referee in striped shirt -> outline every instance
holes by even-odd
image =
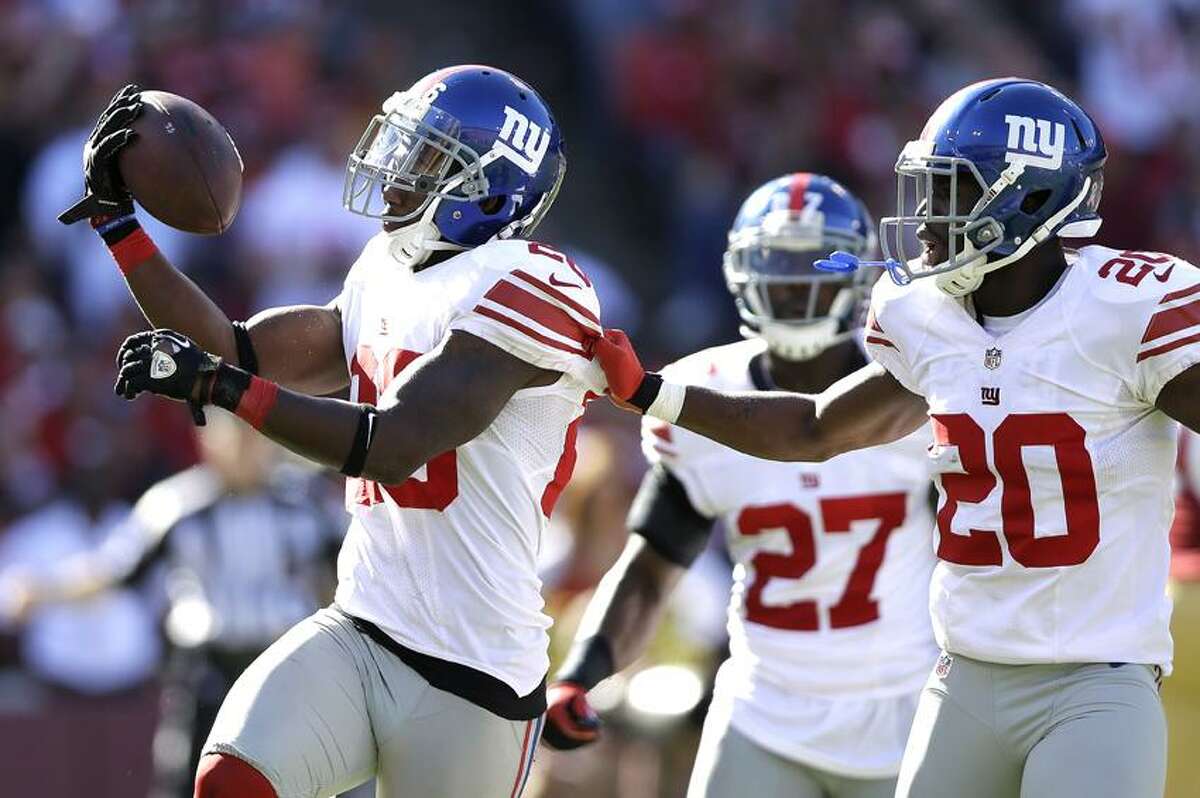
[[[190,798],[199,752],[225,693],[245,667],[282,633],[329,601],[335,584],[334,563],[344,530],[332,483],[294,461],[270,441],[226,413],[209,413],[208,425],[199,429],[202,462],[151,487],[138,501],[127,523],[93,551],[57,565],[52,571],[2,575],[4,612],[18,619],[40,604],[84,598],[120,583],[144,586],[163,604],[163,633],[172,651],[164,672],[159,724],[154,738],[154,782],[151,798]]]

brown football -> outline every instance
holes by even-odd
[[[138,203],[148,212],[167,225],[190,233],[217,234],[227,230],[240,207],[242,187],[242,161],[233,140],[221,124],[203,108],[186,98],[165,91],[142,91],[143,111],[131,126],[138,136],[118,155],[118,167],[122,177]]]

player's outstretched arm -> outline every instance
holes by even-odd
[[[341,344],[340,318],[335,307],[307,307],[283,308],[260,314],[238,330],[224,313],[198,286],[169,262],[141,228],[134,213],[132,197],[117,168],[118,155],[137,137],[131,126],[143,109],[139,87],[130,84],[117,93],[100,117],[84,148],[85,197],[58,217],[66,225],[87,219],[109,248],[143,314],[152,326],[181,331],[205,350],[287,386],[309,393],[331,393],[345,386],[348,380]]]
[[[221,361],[178,333],[167,329],[133,335],[123,344],[118,356],[119,375],[114,391],[129,400],[146,391],[189,403],[198,422],[203,423],[203,406],[212,404],[234,412],[284,447],[322,465],[387,484],[401,483],[434,457],[468,442],[485,429],[519,388],[550,383],[558,376],[532,365],[467,332],[452,332],[436,349],[416,360],[395,383],[394,400],[385,409],[333,399],[307,396],[286,389]]]
[[[912,432],[928,421],[925,399],[910,392],[882,367],[872,362],[816,395],[781,392],[726,392],[665,382],[660,375],[645,372],[627,337],[618,330],[609,330],[596,343],[596,350],[613,396],[640,411],[678,425],[740,451],[766,459],[818,462],[847,451],[888,443]]]

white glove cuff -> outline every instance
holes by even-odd
[[[686,386],[669,382],[664,379],[653,403],[647,409],[645,414],[655,417],[672,424],[676,423],[682,409],[686,393]]]

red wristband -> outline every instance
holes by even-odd
[[[235,414],[257,429],[261,428],[269,411],[273,408],[277,400],[279,386],[275,383],[252,375],[248,389],[243,392],[242,396],[235,409]]]
[[[158,253],[157,247],[147,234],[139,227],[132,233],[110,247],[110,251],[123,275],[127,275],[136,267]]]

